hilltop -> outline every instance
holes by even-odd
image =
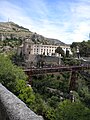
[[[57,45],[57,44],[61,45],[65,45],[66,44],[60,41],[61,40],[51,38],[47,38],[34,32],[32,32],[28,29],[18,25],[16,23],[12,22],[0,22],[0,38],[1,40],[12,39],[19,39],[17,40],[21,39],[24,40],[25,38],[29,38],[30,40],[36,44],[39,43],[37,44],[41,43],[46,44],[50,44]]]

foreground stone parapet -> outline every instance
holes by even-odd
[[[26,106],[24,102],[23,102],[12,93],[5,88],[1,83],[0,85],[0,120],[43,120],[43,119],[42,117],[37,115]]]

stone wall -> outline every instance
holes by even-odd
[[[37,115],[26,106],[25,103],[24,103],[19,99],[12,93],[5,88],[1,83],[0,86],[0,120],[43,120],[43,119],[42,117]]]
[[[45,56],[44,59],[46,63],[46,64],[59,65],[61,63],[58,63],[62,60],[58,58],[60,57],[50,56]]]
[[[44,61],[44,62],[47,66],[48,64],[55,65],[60,65],[61,63],[61,59],[58,57],[52,56],[48,56],[34,55],[29,55],[29,59],[27,60],[26,61],[26,67],[29,68],[33,65],[37,66],[37,63],[40,61]]]

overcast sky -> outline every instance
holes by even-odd
[[[29,28],[30,31],[35,32],[42,35],[46,37],[59,39],[60,40],[63,42],[67,43],[71,43],[75,41],[77,42],[80,41],[87,40],[89,39],[90,27],[90,0],[0,0],[0,22],[7,22],[9,18],[9,20],[27,28]]]

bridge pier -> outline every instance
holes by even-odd
[[[31,86],[32,82],[32,75],[33,75],[32,71],[27,72],[29,71],[25,71],[26,75],[27,73],[28,78],[28,82]]]
[[[71,102],[75,102],[75,98],[73,94],[73,92],[76,88],[76,84],[77,76],[77,71],[72,71],[71,76],[69,89],[69,98]]]
[[[72,71],[71,76],[70,84],[69,89],[69,91],[75,90],[76,89],[76,85],[77,75],[77,71]]]
[[[30,85],[32,85],[32,76],[29,76],[29,80],[28,80]]]

